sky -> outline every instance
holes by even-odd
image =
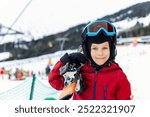
[[[50,34],[54,34],[68,29],[73,26],[83,23],[87,23],[88,22],[107,15],[112,14],[119,11],[120,10],[128,7],[137,3],[148,1],[149,0],[0,0],[0,24],[10,27],[14,22],[14,24],[12,28],[16,30],[21,31],[27,34],[31,34],[34,38],[39,38]],[[31,2],[30,3],[23,13],[15,23],[15,21],[21,12],[29,2]]]

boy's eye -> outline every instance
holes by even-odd
[[[101,49],[108,49],[108,47],[104,47]]]
[[[95,47],[93,48],[92,49],[92,50],[96,50],[99,49]]]

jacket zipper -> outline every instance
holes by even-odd
[[[99,71],[95,71],[94,79],[94,83],[93,96],[93,100],[97,99],[96,98],[96,76],[98,72]]]
[[[106,97],[107,93],[107,88],[108,87],[104,86],[104,100],[107,100],[107,95]]]

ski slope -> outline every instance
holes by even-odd
[[[140,45],[140,44],[135,47],[134,47],[131,45],[127,47],[118,47],[118,55],[116,60],[120,65],[123,69],[127,76],[131,84],[132,90],[133,96],[134,94],[134,99],[150,99],[150,94],[148,93],[148,89],[150,89],[150,83],[149,85],[150,79],[150,45]]]
[[[132,99],[141,100],[150,99],[150,93],[148,93],[148,89],[150,89],[150,45],[148,44],[139,44],[136,46],[135,47],[131,44],[132,45],[117,46],[117,55],[116,60],[122,68],[123,70],[126,74],[131,84],[132,92],[134,96],[134,98]],[[17,60],[4,62],[0,62],[0,68],[3,67],[5,67],[5,69],[12,69],[12,71],[16,69],[17,68],[21,68],[25,70],[33,70],[33,71],[36,75],[45,85],[49,86],[47,79],[47,76],[43,74],[42,76],[38,74],[39,70],[41,73],[45,73],[45,67],[46,67],[48,63],[48,59],[51,58],[53,66],[55,64],[64,53],[69,52],[67,53],[76,52],[76,50],[66,50],[68,51],[63,51],[41,56],[28,59],[21,60]],[[1,77],[0,75],[0,93],[8,90],[18,85],[24,81],[11,81],[7,79],[7,76],[5,76],[3,80]],[[51,66],[52,69],[54,67],[52,66]]]

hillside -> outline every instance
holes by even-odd
[[[36,40],[33,39],[31,42],[20,41],[12,43],[8,43],[1,45],[0,46],[0,52],[2,52],[5,50],[6,52],[10,52],[12,55],[11,60],[16,59],[20,59],[33,57],[42,55],[55,52],[62,49],[64,50],[69,49],[76,49],[80,44],[81,43],[80,36],[81,33],[83,28],[86,24],[79,24],[79,25],[72,27],[66,31],[51,35],[43,37],[43,38]],[[111,15],[108,15],[104,17],[97,19],[106,19],[112,22],[117,24],[118,22],[125,21],[131,22],[133,20],[143,18],[145,18],[150,15],[150,2],[144,2],[129,7],[125,9],[119,11]],[[117,26],[118,33],[118,37],[130,37],[139,36],[150,35],[150,24],[145,26],[145,25],[137,20],[136,20],[136,24],[128,29],[127,30],[119,31],[120,28],[121,30],[121,26]],[[64,43],[63,47],[61,47],[59,46],[63,43]]]

